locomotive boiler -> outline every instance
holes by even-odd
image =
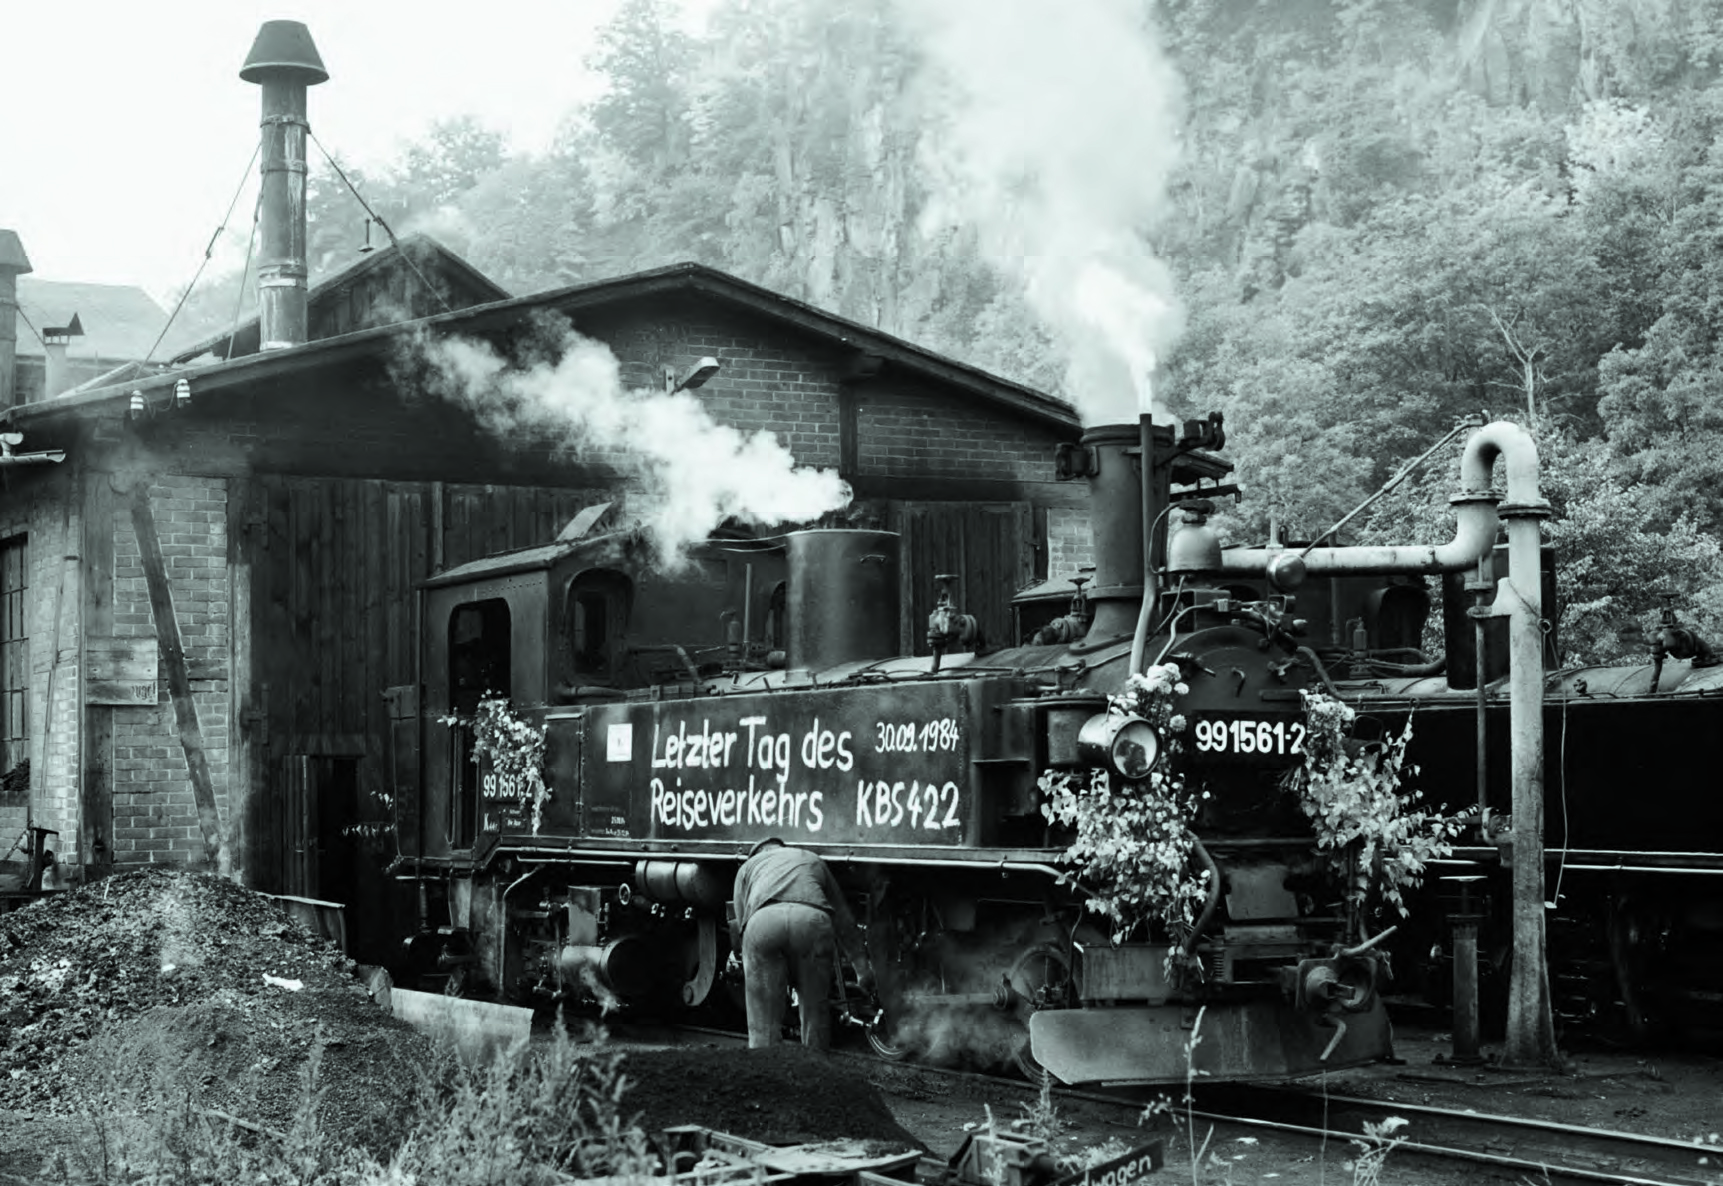
[[[1307,597],[1294,615],[1281,553],[1220,557],[1197,532],[1165,542],[1172,511],[1202,513],[1228,471],[1219,417],[1172,427],[1145,423],[1095,427],[1056,458],[1060,478],[1088,482],[1096,571],[1023,643],[991,648],[948,596],[929,619],[925,654],[901,655],[897,537],[884,531],[833,529],[707,540],[673,569],[657,565],[635,535],[573,524],[557,543],[471,562],[430,579],[421,591],[422,678],[417,694],[397,696],[394,740],[399,874],[419,882],[423,917],[414,957],[450,991],[656,1010],[724,1008],[736,973],[725,916],[735,870],[754,841],[774,836],[822,854],[865,928],[877,996],[842,976],[832,1000],[883,1057],[959,1058],[1047,1070],[1065,1082],[1175,1082],[1194,1068],[1227,1079],[1285,1078],[1389,1055],[1381,954],[1342,901],[1283,778],[1302,759],[1303,691],[1333,682],[1305,635],[1351,617],[1380,650],[1416,637],[1422,622],[1414,575],[1471,567],[1496,539],[1491,461],[1519,445],[1510,426],[1491,426],[1469,452],[1454,542],[1401,549],[1316,549],[1300,561],[1311,574],[1384,575],[1366,596]],[[1147,924],[1121,932],[1084,905],[1090,890],[1062,858],[1071,838],[1046,813],[1045,775],[1105,769],[1118,795],[1179,749],[1203,804],[1190,826],[1191,857],[1207,888],[1191,925],[1174,934]],[[1116,704],[1130,674],[1156,664],[1177,665],[1183,735],[1163,738]],[[475,731],[476,713],[506,696],[526,748],[543,737],[542,778],[492,758]]]

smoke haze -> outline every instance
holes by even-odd
[[[1178,156],[1180,87],[1138,0],[937,0],[897,0],[902,17],[925,51],[929,108],[939,118],[923,146],[923,165],[934,190],[930,226],[975,227],[988,261],[1022,283],[1027,300],[1068,351],[1068,389],[1085,422],[1131,421],[1150,404],[1149,373],[1182,331],[1183,319],[1169,272],[1144,241],[1144,234],[1163,207],[1167,180]]]
[[[530,361],[510,361],[485,342],[460,337],[420,342],[420,351],[433,370],[433,387],[474,411],[488,430],[505,437],[532,430],[556,433],[566,445],[614,465],[637,480],[645,497],[633,508],[644,520],[661,564],[676,566],[685,547],[704,538],[726,518],[735,517],[756,525],[803,522],[848,505],[851,492],[835,471],[798,467],[791,452],[769,431],[745,432],[717,422],[693,394],[626,389],[616,357],[604,344],[541,321],[538,348]]]

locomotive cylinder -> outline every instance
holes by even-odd
[[[819,670],[846,663],[891,658],[899,652],[898,534],[889,532],[842,529],[795,531],[787,536],[789,577],[787,593],[787,667],[792,670]]]
[[[608,991],[625,998],[641,995],[651,989],[656,964],[650,943],[638,935],[628,935],[602,945],[566,945],[559,950],[554,961],[557,974],[567,983],[577,984],[590,980]]]
[[[711,911],[721,910],[727,897],[727,888],[720,877],[705,866],[691,861],[649,860],[637,862],[635,870],[635,883],[638,889],[649,898],[666,903],[686,903]]]

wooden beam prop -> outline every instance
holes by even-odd
[[[222,833],[212,780],[190,684],[190,677],[171,597],[170,588],[146,484],[140,480],[132,491],[131,512],[157,633],[160,660],[167,673],[170,695],[175,711],[179,735],[193,789],[206,857],[212,866],[218,866]]]

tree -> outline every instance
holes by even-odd
[[[410,213],[419,213],[452,203],[503,166],[507,159],[506,144],[502,134],[484,127],[470,114],[434,122],[426,135],[407,146],[393,189],[399,190]]]

